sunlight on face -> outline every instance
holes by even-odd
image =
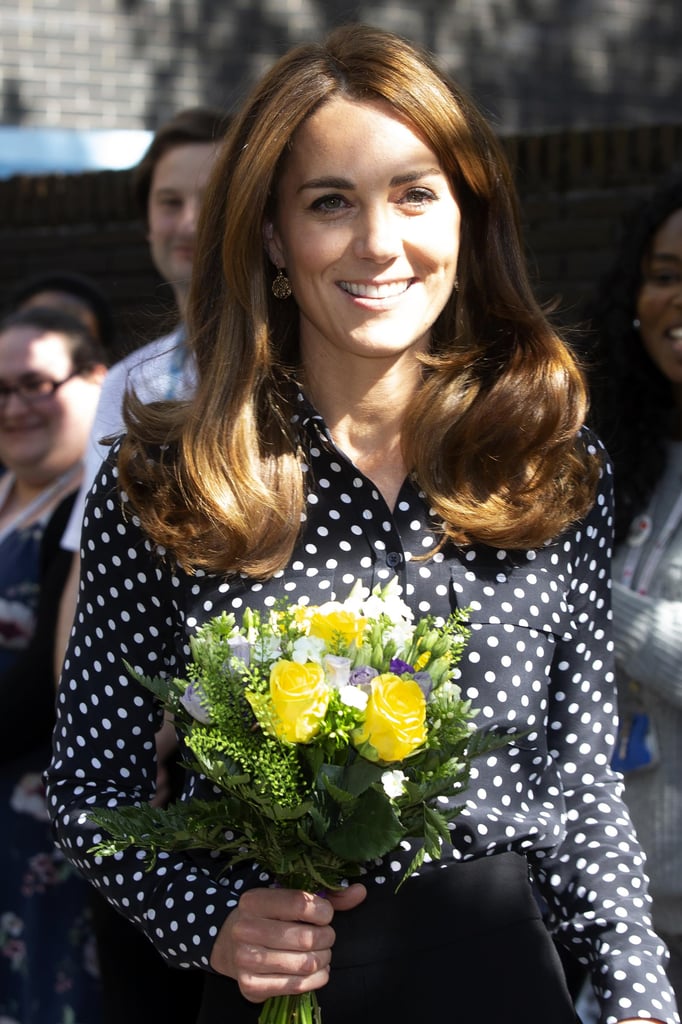
[[[148,237],[153,261],[160,274],[172,287],[181,306],[189,286],[199,214],[204,190],[216,156],[216,147],[211,143],[190,143],[170,148],[159,160],[154,171],[148,204]]]
[[[65,383],[41,401],[29,402],[14,393],[5,400],[0,411],[0,461],[20,479],[45,486],[82,458],[99,395],[101,375],[81,374],[69,377],[73,370],[73,362],[64,336],[28,325],[8,327],[0,336],[0,382],[9,387],[28,381],[42,380]]]
[[[460,236],[460,212],[448,181],[432,149],[388,105],[381,102],[357,102],[338,97],[325,104],[304,123],[295,136],[277,189],[277,212],[273,223],[265,225],[270,257],[277,266],[285,266],[300,313],[300,339],[303,362],[338,366],[339,359],[394,359],[428,348],[431,328],[453,292]]]

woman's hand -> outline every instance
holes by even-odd
[[[326,898],[296,890],[278,889],[254,889],[243,893],[237,908],[230,913],[219,933],[213,948],[210,962],[213,969],[236,980],[244,997],[251,1002],[257,1003],[275,995],[296,994],[316,989],[327,983],[335,934],[331,924],[335,911],[351,910],[367,897],[364,885],[355,884]]]

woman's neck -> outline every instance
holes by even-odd
[[[27,525],[44,515],[45,509],[58,501],[67,490],[77,488],[80,480],[81,464],[77,463],[57,476],[51,475],[46,479],[40,476],[7,475],[7,483],[12,483],[2,491],[4,498],[0,507],[0,529],[6,529],[21,518],[23,524]],[[34,502],[36,506],[33,512],[29,512]]]
[[[319,388],[315,380],[307,379],[305,387],[310,399],[323,417],[335,443],[362,473],[376,485],[390,508],[394,507],[399,492],[407,472],[402,453],[401,440],[403,423],[417,385],[416,379],[410,382],[402,375],[397,379],[392,375],[387,375],[370,384],[364,379],[354,388],[353,381],[338,374],[332,379],[326,379]]]
[[[18,518],[32,503],[44,489],[44,487],[35,487],[15,478],[12,485],[7,492],[5,499],[0,509],[0,528],[4,528]]]

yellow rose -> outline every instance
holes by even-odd
[[[368,741],[376,750],[379,758],[383,762],[400,761],[426,742],[426,702],[422,689],[415,681],[402,679],[392,673],[386,673],[373,678],[363,726],[353,735],[356,746]]]
[[[367,620],[351,612],[341,604],[336,602],[328,602],[313,609],[310,621],[310,634],[323,640],[328,646],[336,636],[341,635],[345,643],[350,644],[355,640],[359,643],[364,632]]]
[[[281,659],[272,666],[270,677],[270,694],[275,714],[273,725],[278,737],[292,743],[305,743],[310,741],[318,732],[327,710],[331,691],[325,681],[324,671],[320,665],[312,662],[302,664]]]

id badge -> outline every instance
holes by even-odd
[[[636,712],[632,714],[626,714],[622,719],[619,726],[615,751],[611,763],[614,769],[624,774],[654,768],[658,763],[658,749],[654,733],[648,715],[643,712]]]

